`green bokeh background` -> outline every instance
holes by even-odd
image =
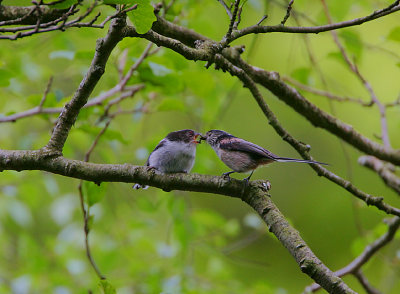
[[[90,209],[94,217],[90,239],[93,256],[102,272],[120,293],[299,293],[313,281],[301,272],[292,257],[268,230],[251,208],[239,200],[218,195],[177,191],[168,193],[153,188],[143,191],[133,191],[130,184],[102,183],[100,187],[90,185],[88,193],[104,198]],[[119,163],[144,164],[147,155],[169,131],[192,128],[204,133],[210,129],[221,129],[265,147],[280,156],[299,157],[297,153],[275,133],[247,89],[226,73],[204,68],[204,62],[191,62],[169,50],[163,49],[148,58],[131,80],[129,84],[146,83],[146,88],[120,105],[124,109],[133,109],[147,103],[150,112],[117,116],[92,154],[91,161],[99,163]],[[98,292],[98,279],[85,256],[83,225],[76,180],[38,171],[22,172],[3,171],[0,175],[0,293],[87,293],[88,289]],[[271,198],[320,259],[332,270],[340,269],[361,253],[365,246],[385,232],[384,213],[357,200],[342,188],[316,175],[308,165],[278,163],[256,171],[252,179],[268,179],[272,183]],[[0,48],[0,114],[8,115],[38,106],[50,76],[55,78],[44,107],[62,107],[72,96],[89,66],[97,38],[105,36],[105,29],[73,28],[63,32],[52,32],[12,41],[2,40]],[[246,36],[233,43],[246,45],[244,57],[254,65],[298,80],[313,87],[323,89],[319,71],[323,72],[329,92],[369,100],[368,94],[340,58],[329,32],[316,35],[274,34]],[[393,32],[399,30],[398,13],[357,27],[339,30],[339,36],[382,102],[393,102],[399,94],[400,45]],[[329,169],[368,193],[384,197],[387,203],[400,208],[400,199],[373,173],[358,165],[357,160],[361,153],[321,129],[316,128],[261,87],[264,97],[284,127],[297,139],[310,145],[312,156],[317,160],[330,163]],[[228,18],[218,1],[188,1],[177,1],[167,16],[170,21],[179,13],[181,24],[219,41],[227,30]],[[43,115],[0,124],[0,149],[34,149],[42,147],[48,140],[57,115]],[[400,241],[396,238],[362,268],[369,281],[384,293],[400,293]],[[376,107],[363,107],[358,104],[330,102],[325,98],[306,93],[307,99],[346,122],[371,139],[378,140],[375,135],[380,133],[379,114]],[[95,124],[102,113],[101,106],[82,110],[64,148],[65,157],[81,160],[105,122]],[[118,83],[117,65],[124,51],[128,52],[126,71],[148,44],[142,39],[125,39],[115,49],[108,63],[106,71],[91,97],[94,97]],[[263,24],[278,24],[285,14],[284,1],[252,1],[245,3],[240,28],[255,24],[265,13],[270,16]],[[389,5],[390,1],[328,1],[334,21],[340,21],[365,16],[374,10]],[[192,172],[216,175],[228,171],[208,145],[202,143],[198,148],[196,163]],[[326,23],[320,2],[296,0],[293,8],[319,24]],[[388,109],[389,134],[394,148],[400,147],[400,110],[399,106]],[[310,64],[304,38],[309,42],[318,70]],[[345,281],[356,291],[363,292],[354,277],[344,277]],[[103,15],[113,14],[112,8],[100,6]],[[311,25],[301,14],[301,25]],[[296,25],[292,16],[286,25]],[[22,1],[3,1],[3,5]]]

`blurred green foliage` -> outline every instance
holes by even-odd
[[[85,255],[83,223],[76,180],[41,172],[19,172],[5,171],[0,174],[0,293],[88,293],[89,289],[96,293],[147,293],[299,293],[312,282],[298,267],[286,250],[268,231],[257,215],[241,201],[220,196],[176,191],[167,193],[154,188],[134,192],[131,184],[113,183],[97,185],[84,183],[84,195],[93,217],[90,236],[92,254],[107,281],[99,281]],[[154,146],[170,131],[192,127],[201,132],[219,128],[254,142],[282,156],[298,156],[272,129],[248,91],[228,74],[205,68],[203,62],[192,62],[169,50],[162,49],[144,61],[127,85],[143,83],[147,86],[131,99],[124,100],[116,109],[136,109],[147,104],[149,111],[117,116],[97,145],[91,157],[92,162],[143,164]],[[276,164],[255,172],[254,178],[270,179],[272,199],[323,262],[333,270],[343,267],[361,252],[366,245],[385,232],[384,214],[357,201],[343,189],[316,175],[307,165]],[[74,28],[24,38],[14,42],[1,40],[0,52],[0,115],[8,115],[37,107],[50,77],[55,77],[44,107],[62,107],[73,95],[89,65],[95,49],[96,39],[105,36],[105,29]],[[289,76],[313,87],[324,89],[319,73],[323,73],[329,90],[339,95],[359,97],[368,102],[368,95],[358,81],[343,64],[329,32],[316,35],[274,34],[247,36],[234,43],[246,45],[245,59],[251,59],[251,64]],[[398,15],[391,15],[378,21],[339,31],[339,36],[383,102],[392,102],[398,95],[398,83],[400,54]],[[357,165],[358,151],[344,145],[346,154],[336,138],[322,130],[315,128],[263,89],[264,97],[285,127],[298,139],[311,145],[314,158],[331,164],[330,169],[373,195],[383,196],[388,203],[400,207],[400,199],[374,174]],[[173,5],[165,17],[170,20],[179,19],[179,23],[217,40],[225,34],[229,21],[222,6],[216,1],[180,0]],[[37,149],[47,143],[57,115],[48,114],[0,124],[0,149]],[[371,282],[384,293],[399,293],[400,261],[398,237],[368,264],[364,271]],[[371,138],[380,132],[378,110],[351,104],[329,102],[324,98],[306,93],[306,97],[321,108],[330,112]],[[105,110],[101,105],[82,110],[65,146],[64,156],[82,160],[105,122],[98,120]],[[93,94],[92,98],[115,86],[119,79],[118,65],[125,51],[127,55],[124,74],[148,45],[143,39],[124,39],[114,51],[104,74]],[[244,6],[240,28],[254,24],[265,14],[270,15],[264,24],[278,24],[286,12],[286,1],[249,0]],[[359,1],[328,1],[335,22],[364,16],[392,1],[363,0]],[[200,144],[193,172],[218,175],[227,170],[207,144]],[[310,25],[307,18],[326,23],[322,7],[311,1],[295,0],[294,9],[308,13],[298,18],[301,25]],[[388,109],[389,130],[393,146],[400,146],[400,107]],[[141,28],[135,15],[138,11],[129,14],[132,20],[144,33],[154,19],[144,13]],[[305,44],[306,37],[319,69],[310,64]],[[346,276],[345,281],[357,291],[362,291],[356,279]],[[112,7],[100,6],[103,17],[114,14]],[[4,4],[26,5],[26,1],[3,1]],[[287,25],[298,25],[291,16]]]

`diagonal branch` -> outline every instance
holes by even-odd
[[[68,136],[70,130],[76,120],[80,110],[86,103],[88,98],[104,73],[106,64],[113,49],[122,38],[121,32],[123,27],[125,26],[125,19],[117,18],[112,21],[106,37],[97,41],[96,52],[91,65],[86,75],[85,76],[71,101],[67,104],[65,106],[59,117],[49,142],[45,148],[58,152],[62,152],[63,147]]]

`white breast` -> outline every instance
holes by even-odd
[[[165,141],[163,146],[159,148],[152,153],[149,158],[149,165],[154,167],[161,172],[166,173],[172,173],[183,172],[188,173],[192,168],[194,164],[196,151],[196,145],[192,143],[186,143],[177,142]]]

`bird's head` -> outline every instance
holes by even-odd
[[[176,142],[180,142],[188,144],[197,144],[201,143],[201,137],[200,139],[201,134],[194,131],[195,130],[188,129],[184,129],[186,130],[181,130],[172,132],[167,135],[166,137],[169,141]]]
[[[220,130],[209,130],[205,135],[200,138],[202,140],[206,140],[207,143],[212,147],[217,145],[221,136],[229,136],[230,134],[224,131]]]

